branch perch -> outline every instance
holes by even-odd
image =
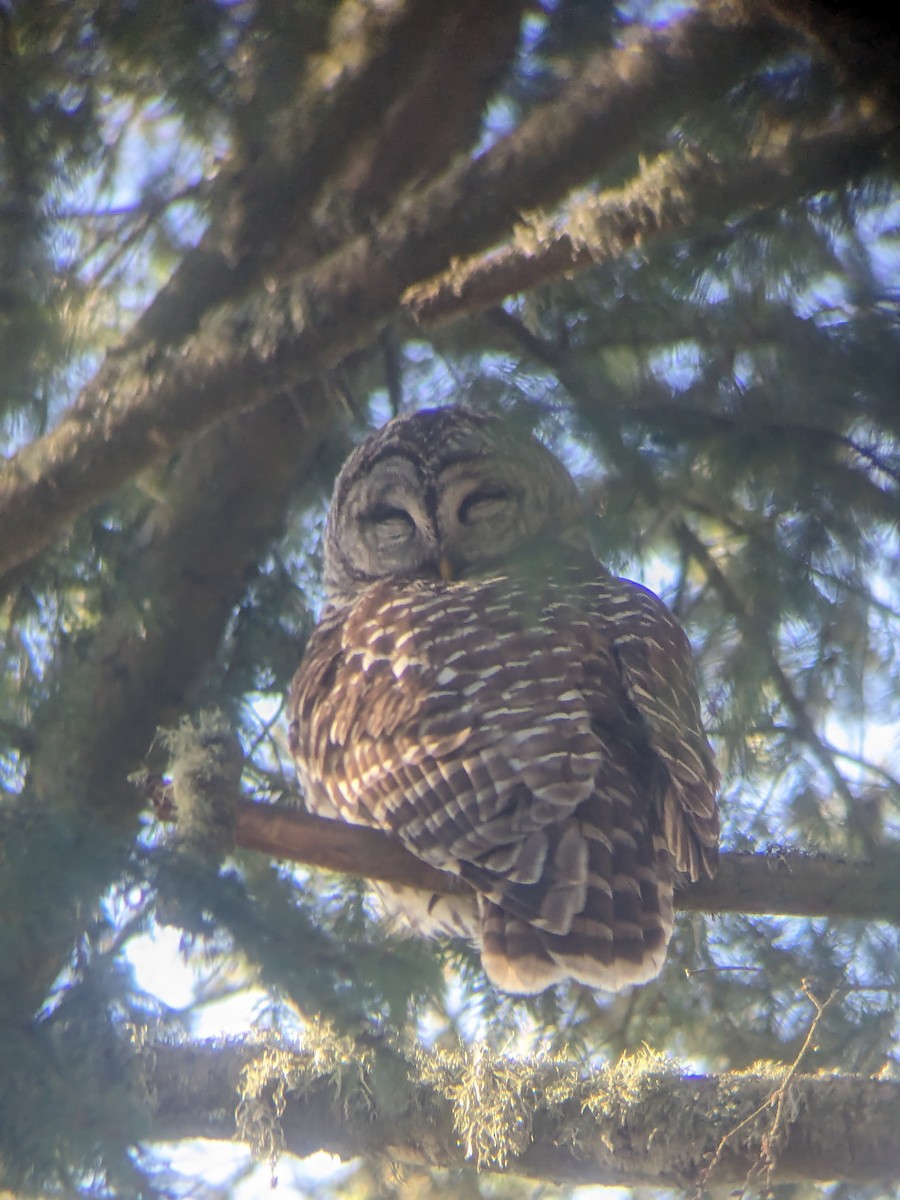
[[[881,919],[900,925],[900,847],[884,847],[872,861],[858,862],[788,850],[771,853],[724,853],[715,880],[688,885],[675,894],[676,907],[683,911],[728,912],[790,916]],[[409,853],[398,840],[370,828],[322,818],[296,808],[266,805],[242,799],[238,803],[236,845],[280,858],[369,879],[446,894],[467,892],[468,886],[458,878],[429,866]]]

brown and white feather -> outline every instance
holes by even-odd
[[[539,446],[536,459],[524,465],[523,476],[545,480],[532,509],[509,519],[510,568],[449,581],[428,570],[373,572],[370,548],[358,552],[341,522],[350,519],[341,507],[330,518],[332,599],[310,641],[290,697],[292,747],[308,805],[313,811],[391,832],[424,861],[467,879],[477,899],[441,898],[381,887],[389,906],[404,914],[419,933],[467,935],[480,946],[484,967],[495,985],[510,992],[533,993],[567,977],[611,991],[654,977],[663,964],[673,922],[673,887],[678,871],[693,879],[715,872],[718,834],[717,773],[701,723],[690,648],[683,630],[658,597],[635,583],[609,576],[567,528],[575,512],[571,482],[558,462]],[[496,464],[494,426],[460,412],[418,415],[387,426],[383,443],[365,444],[343,471],[334,496],[365,511],[370,480],[388,454],[393,503],[408,466],[423,477],[421,507],[442,537],[440,478],[466,454],[492,478],[509,478],[510,451]],[[542,574],[518,567],[519,526],[560,518],[560,543],[569,545],[557,568]],[[445,539],[459,554],[465,531],[450,530]],[[416,497],[404,500],[424,526]],[[354,578],[354,562],[362,556],[366,567]]]

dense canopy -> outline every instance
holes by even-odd
[[[843,1179],[874,1198],[900,1176],[898,1045],[900,560],[900,95],[892,30],[822,5],[482,0],[16,0],[0,8],[0,950],[0,1188],[18,1196],[256,1195],[269,1171],[221,1148],[235,1137],[278,1166],[287,1194],[527,1196],[537,1179],[664,1187],[779,1182],[799,1193]],[[284,698],[320,604],[320,536],[331,482],[349,447],[396,412],[456,402],[499,414],[538,435],[572,469],[596,517],[592,534],[605,565],[660,592],[691,635],[709,732],[723,772],[723,871],[718,885],[686,893],[662,978],[616,998],[572,984],[523,1000],[497,994],[468,945],[391,937],[362,879],[409,869],[391,846],[345,842],[304,822],[287,744]],[[324,1148],[353,1160],[313,1183],[297,1156]],[[245,1043],[199,1044],[216,1031],[253,1033]],[[216,1140],[189,1159],[187,1138]]]

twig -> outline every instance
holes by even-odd
[[[775,1112],[770,1128],[761,1140],[761,1160],[759,1173],[765,1170],[767,1187],[777,1162],[777,1139],[786,1137],[788,1129],[796,1118],[796,1114],[789,1117],[785,1116],[789,1088],[813,1042],[825,1013],[832,1004],[842,993],[842,989],[834,989],[824,1002],[820,1002],[811,990],[808,979],[801,979],[801,990],[814,1006],[816,1011],[803,1044],[772,1099],[777,1098]]]
[[[811,991],[808,981],[804,978],[801,982],[801,991],[815,1006],[816,1012],[800,1050],[786,1071],[781,1083],[766,1099],[746,1117],[721,1137],[710,1162],[704,1171],[701,1182],[705,1186],[721,1160],[728,1143],[751,1124],[758,1116],[775,1103],[775,1112],[768,1130],[761,1135],[759,1159],[749,1171],[743,1186],[737,1194],[740,1198],[744,1195],[747,1184],[765,1174],[767,1187],[777,1164],[776,1138],[787,1136],[787,1132],[797,1115],[786,1117],[785,1112],[790,1086],[816,1034],[826,1011],[836,998],[843,993],[843,989],[834,989],[825,1002],[820,1002]]]

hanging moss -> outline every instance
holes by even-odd
[[[360,1048],[352,1038],[340,1036],[326,1020],[318,1019],[307,1025],[300,1049],[291,1049],[275,1043],[248,1062],[241,1071],[235,1119],[238,1136],[249,1143],[255,1159],[269,1162],[273,1173],[284,1147],[284,1137],[281,1124],[289,1099],[302,1096],[325,1079],[332,1086],[334,1102],[340,1104],[344,1116],[375,1111],[375,1099],[369,1080],[374,1058],[373,1052]]]

